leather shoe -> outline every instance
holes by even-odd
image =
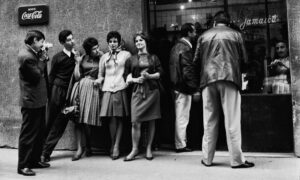
[[[50,164],[45,162],[38,162],[34,164],[30,167],[33,168],[46,168],[50,167]]]
[[[176,149],[176,153],[188,152],[192,152],[193,150],[189,148],[185,147],[184,148]]]
[[[242,164],[237,166],[232,166],[232,168],[250,168],[255,166],[255,164],[251,162],[246,161]]]
[[[19,174],[26,176],[34,176],[37,174],[29,168],[24,168],[22,169],[18,169],[17,173],[18,171],[18,175]]]
[[[204,166],[209,167],[213,165],[211,164],[206,164],[202,159],[201,162]]]

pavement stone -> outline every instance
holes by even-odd
[[[12,149],[0,148],[0,180],[32,179],[45,180],[109,180],[220,180],[300,180],[300,160],[292,154],[272,153],[245,153],[247,160],[255,163],[255,167],[246,169],[234,169],[230,168],[229,161],[228,152],[216,152],[214,160],[215,166],[211,167],[206,167],[201,164],[202,151],[195,151],[188,153],[178,153],[164,150],[154,151],[154,158],[151,162],[144,158],[144,154],[140,154],[135,161],[128,162],[124,162],[122,156],[119,160],[112,161],[109,156],[103,155],[97,155],[90,157],[84,157],[78,161],[72,162],[71,158],[74,152],[72,151],[55,151],[52,156],[51,167],[46,169],[35,169],[37,175],[33,177],[27,177],[16,174],[18,149]]]

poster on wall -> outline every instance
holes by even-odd
[[[23,26],[34,25],[41,25],[48,24],[49,20],[49,6],[47,5],[28,5],[24,6],[20,6],[18,9],[18,19],[19,25]]]

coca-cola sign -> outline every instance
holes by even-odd
[[[18,15],[19,25],[34,25],[43,24],[47,24],[49,20],[49,7],[46,5],[31,5],[29,6],[22,6],[18,8]]]

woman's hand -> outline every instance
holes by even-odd
[[[144,82],[145,78],[142,76],[141,76],[137,78],[132,78],[132,82],[135,83],[142,84]]]
[[[141,72],[141,77],[143,77],[145,79],[151,79],[151,75],[146,71],[142,71],[144,72]]]
[[[100,79],[96,79],[93,83],[93,85],[99,87],[101,90],[102,86],[102,83]]]
[[[76,64],[80,64],[83,58],[83,54],[82,56],[79,55],[81,54],[77,51],[72,52],[74,53],[74,57],[75,61]]]

